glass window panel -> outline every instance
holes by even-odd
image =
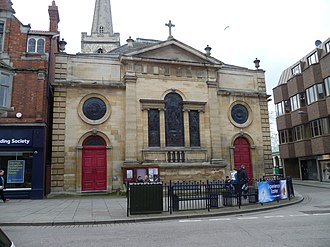
[[[199,147],[200,145],[200,135],[199,116],[199,112],[197,111],[190,111],[189,114],[189,122],[190,140],[190,146],[193,147]]]
[[[325,86],[326,96],[329,96],[330,94],[330,77],[327,77],[325,80]]]
[[[159,111],[155,109],[152,109],[148,111],[148,137],[149,147],[160,147],[160,120]]]
[[[170,146],[183,147],[184,145],[184,129],[183,118],[182,103],[182,99],[180,95],[176,93],[169,93],[165,98],[165,109],[166,107],[165,116],[165,120],[166,142],[166,146]]]
[[[35,52],[36,44],[36,40],[33,38],[32,38],[28,40],[28,52]]]
[[[324,97],[323,83],[322,85],[321,83],[316,85],[315,86],[315,87],[317,90],[316,89],[317,93],[317,98],[319,99],[323,99]]]
[[[44,40],[42,39],[38,39],[37,44],[37,53],[44,53]]]
[[[327,42],[326,45],[326,52],[329,53],[330,51],[330,42]]]
[[[22,183],[6,183],[6,188],[31,188],[32,186],[32,178],[33,156],[33,152],[29,151],[21,151],[23,152],[14,153],[16,152],[11,153],[5,152],[0,152],[0,169],[2,169],[6,172],[4,178],[7,179],[8,163],[9,160],[20,160],[24,161],[25,165],[24,166],[24,182]]]

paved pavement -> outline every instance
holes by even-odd
[[[200,210],[180,212],[173,212],[173,214],[166,212],[159,214],[133,215],[127,216],[127,203],[125,197],[117,196],[90,196],[68,197],[38,200],[20,199],[13,199],[6,203],[0,202],[0,226],[19,225],[70,225],[93,224],[105,224],[124,223],[145,221],[193,218],[211,216],[216,216],[238,214],[242,214],[259,210],[266,210],[291,205],[302,201],[303,197],[297,193],[291,200],[285,200],[278,202],[266,203],[262,205],[258,204],[252,204],[242,205],[240,209],[236,206],[211,209],[209,213],[207,210]],[[296,184],[309,186],[322,187],[330,189],[330,183],[324,183],[313,181],[294,181],[294,185]]]

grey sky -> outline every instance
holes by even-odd
[[[281,72],[315,48],[314,42],[318,39],[322,41],[329,37],[330,17],[330,0],[233,0],[228,1],[218,0],[168,0],[164,1],[154,0],[111,0],[114,32],[120,32],[121,44],[125,44],[128,37],[137,38],[146,38],[164,40],[168,37],[168,29],[165,25],[170,19],[175,26],[172,30],[172,35],[177,39],[203,52],[207,44],[212,48],[211,55],[224,62],[253,69],[254,67],[253,61],[257,56],[261,61],[261,69],[266,70],[267,92],[271,94],[279,79]],[[60,15],[60,27],[61,37],[68,41],[66,53],[76,53],[80,51],[80,43],[81,31],[90,34],[93,17],[94,6],[95,0],[56,0]],[[12,0],[13,7],[16,11],[16,17],[24,24],[30,23],[33,30],[48,30],[49,23],[48,18],[48,7],[53,0]]]

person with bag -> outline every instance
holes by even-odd
[[[243,164],[242,164],[237,174],[239,192],[239,196],[240,194],[241,196],[243,191],[244,199],[248,198],[247,197],[248,187],[248,178],[247,173],[245,169],[245,165]]]
[[[4,170],[0,170],[0,196],[4,203],[9,201],[9,199],[5,197],[4,193],[4,189],[5,185],[3,174],[4,176]]]

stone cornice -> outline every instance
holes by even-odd
[[[228,90],[226,89],[218,89],[218,95],[227,96],[236,96],[253,97],[261,97],[268,98],[272,95],[268,95],[267,93],[259,92],[255,92],[251,91],[249,92],[240,91],[236,91],[233,89]]]

